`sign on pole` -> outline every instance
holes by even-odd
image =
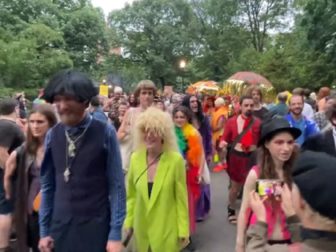
[[[101,96],[108,97],[109,89],[108,85],[101,84],[99,87],[99,95]]]

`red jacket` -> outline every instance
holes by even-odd
[[[222,136],[221,140],[226,142],[229,144],[231,144],[239,134],[238,131],[238,126],[237,122],[238,116],[233,116],[235,117],[232,117],[226,122],[224,132]],[[254,117],[254,121],[251,130],[252,128],[252,138],[253,140],[252,145],[257,145],[258,141],[259,141],[260,133],[261,122],[258,118]]]

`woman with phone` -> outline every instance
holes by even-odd
[[[276,118],[263,124],[261,130],[261,137],[258,143],[258,160],[257,165],[252,168],[249,173],[245,183],[242,202],[238,220],[237,236],[236,241],[236,252],[244,252],[249,240],[246,234],[248,229],[257,222],[257,218],[251,209],[249,199],[251,192],[257,191],[262,198],[266,210],[268,227],[267,233],[268,243],[269,246],[276,246],[287,245],[291,243],[291,234],[287,228],[286,221],[288,217],[281,207],[281,198],[279,190],[284,183],[291,187],[292,181],[291,173],[293,164],[297,156],[298,151],[298,147],[295,143],[295,139],[301,135],[301,131],[295,128],[291,128],[288,122],[282,118]]]
[[[124,225],[126,234],[125,246],[129,240],[134,233],[135,251],[142,252],[178,252],[187,245],[189,234],[188,201],[186,180],[185,163],[178,149],[173,123],[168,113],[166,113],[152,106],[138,116],[135,128],[135,152],[131,155],[130,167],[128,175],[127,198],[127,213]]]

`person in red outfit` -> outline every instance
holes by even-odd
[[[253,110],[254,102],[251,96],[243,96],[240,100],[241,113],[239,115],[231,117],[226,123],[224,131],[219,147],[223,149],[227,148],[227,160],[228,166],[227,171],[230,178],[231,186],[230,184],[229,193],[228,218],[230,223],[235,224],[237,220],[235,208],[234,208],[237,197],[244,183],[250,169],[255,163],[255,153],[260,134],[261,121],[257,118],[253,116]]]

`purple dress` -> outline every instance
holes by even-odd
[[[201,193],[200,198],[197,205],[196,211],[196,215],[197,221],[203,221],[208,214],[209,214],[211,206],[211,201],[210,184],[202,184],[201,187]],[[212,135],[209,120],[206,116],[203,121],[200,125],[199,132],[202,137],[204,152],[206,157],[212,154]]]

